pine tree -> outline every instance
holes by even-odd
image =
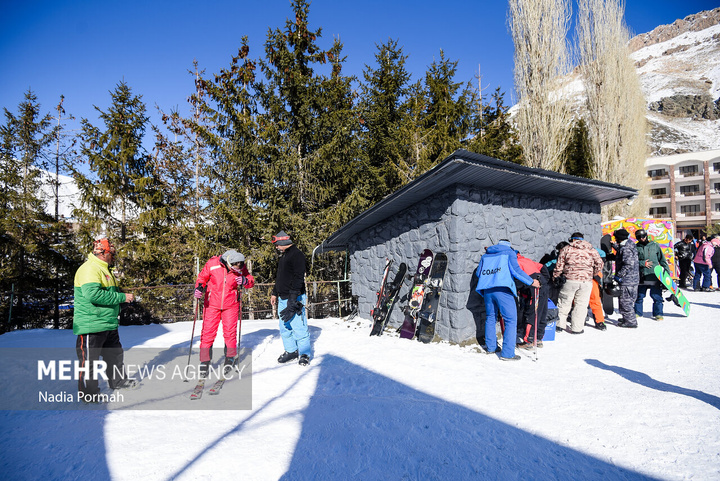
[[[417,81],[410,86],[407,100],[404,105],[405,114],[401,123],[401,136],[405,157],[399,169],[402,185],[407,184],[425,171],[420,171],[418,166],[428,166],[432,163],[429,159],[431,148],[428,140],[432,132],[431,127],[426,126],[425,120],[429,106],[429,99],[426,89],[421,81]]]
[[[0,190],[0,248],[2,252],[0,259],[0,290],[9,291],[13,288],[17,301],[13,311],[14,327],[42,327],[44,314],[38,310],[48,306],[47,301],[59,278],[57,272],[67,276],[73,262],[63,257],[55,247],[56,234],[60,228],[52,215],[47,214],[46,201],[38,193],[43,183],[50,184],[51,180],[42,169],[46,167],[50,146],[57,137],[60,127],[53,127],[50,114],[41,115],[41,107],[33,91],[28,91],[20,104],[17,116],[4,108],[6,123],[0,127],[2,142],[2,150],[0,164],[0,176],[2,183]]]
[[[396,40],[391,40],[379,46],[375,56],[377,68],[366,67],[363,76],[365,81],[361,85],[362,97],[359,108],[360,122],[362,126],[361,136],[364,155],[368,162],[367,174],[364,178],[369,197],[374,203],[397,189],[407,179],[407,149],[402,137],[402,125],[407,122],[408,110],[406,104],[410,89],[410,75],[405,66],[407,58]]]
[[[148,119],[145,105],[139,96],[134,95],[130,87],[123,80],[110,92],[112,103],[106,112],[95,106],[104,128],[95,127],[88,119],[82,119],[81,154],[91,172],[88,176],[77,167],[74,171],[74,177],[80,191],[83,208],[75,210],[75,214],[81,221],[81,231],[87,244],[91,235],[102,233],[106,234],[115,241],[119,249],[141,232],[137,223],[141,213],[153,208],[160,199],[156,180],[153,176],[149,157],[142,145]],[[123,252],[118,258],[124,272],[125,267],[133,262],[132,252]]]
[[[249,57],[249,47],[245,36],[236,56],[232,57],[230,67],[223,70],[212,79],[199,78],[198,83],[198,92],[194,98],[205,124],[201,123],[199,118],[192,123],[193,129],[200,134],[200,140],[207,150],[209,166],[206,176],[208,183],[206,193],[208,205],[204,219],[206,224],[201,230],[208,249],[204,252],[206,258],[230,248],[238,249],[247,256],[258,241],[255,230],[262,207],[261,193],[263,181],[262,165],[257,162],[257,143],[258,129],[255,118],[257,109],[253,88],[255,81],[256,62]]]
[[[215,225],[206,218],[210,196],[209,176],[212,172],[211,165],[211,154],[206,141],[218,145],[223,143],[216,139],[213,127],[208,121],[208,115],[214,111],[213,101],[208,98],[207,80],[203,78],[205,71],[198,68],[198,62],[194,59],[193,68],[189,73],[194,76],[195,93],[189,96],[188,103],[194,114],[186,119],[177,111],[166,113],[160,110],[163,125],[174,137],[173,141],[157,127],[153,126],[156,139],[152,163],[164,198],[174,206],[168,217],[169,222],[164,231],[167,242],[160,244],[174,246],[170,254],[181,260],[167,275],[181,282],[193,282],[202,259],[216,254],[219,247],[212,242],[212,236],[209,232]],[[221,105],[226,105],[221,94]],[[215,89],[221,93],[223,89]]]
[[[508,107],[504,106],[504,95],[498,87],[492,95],[493,103],[477,102],[478,106],[474,113],[471,138],[466,143],[465,148],[470,151],[482,154],[499,159],[522,164],[524,163],[523,153],[516,130],[509,121]],[[480,116],[480,108],[482,113]]]
[[[566,149],[564,157],[564,171],[569,174],[587,178],[593,178],[592,151],[589,141],[587,126],[583,118],[581,118],[576,121],[572,131],[570,141]]]
[[[157,127],[152,127],[156,138],[154,150],[148,161],[148,168],[154,181],[153,189],[156,194],[139,214],[133,225],[139,235],[131,236],[125,246],[126,252],[131,252],[133,262],[125,265],[125,275],[143,285],[160,284],[191,283],[194,279],[194,225],[192,213],[195,206],[195,188],[193,180],[192,152],[187,151],[182,143],[170,141]]]
[[[426,141],[428,152],[425,162],[418,164],[418,172],[422,173],[431,168],[461,146],[470,132],[473,96],[469,85],[454,81],[457,70],[457,61],[452,61],[446,58],[442,50],[439,58],[431,64],[425,77],[425,87],[428,97],[427,111],[424,120],[425,128],[428,132],[428,137]]]
[[[337,39],[329,50],[323,50],[317,43],[322,30],[310,30],[308,20],[309,2],[297,0],[292,3],[295,16],[294,21],[288,19],[284,30],[277,29],[269,31],[265,46],[265,58],[260,64],[265,79],[256,85],[260,101],[259,126],[259,157],[265,174],[262,197],[265,202],[267,222],[263,224],[263,237],[266,241],[263,253],[267,260],[271,254],[267,239],[281,228],[294,235],[297,244],[307,252],[357,213],[366,203],[355,181],[362,168],[356,134],[358,121],[351,84],[353,79],[342,74],[342,45]],[[330,70],[329,74],[322,75],[319,70]]]

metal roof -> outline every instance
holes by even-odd
[[[638,191],[628,187],[521,165],[462,150],[457,150],[443,161],[410,183],[386,197],[369,209],[358,215],[335,232],[314,250],[322,252],[345,249],[350,238],[358,233],[411,206],[455,184],[548,197],[556,197],[593,202],[605,205],[636,196]]]

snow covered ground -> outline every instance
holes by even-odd
[[[693,305],[689,319],[667,302],[664,322],[642,318],[636,331],[610,326],[605,333],[588,327],[582,336],[558,333],[555,341],[545,343],[536,362],[526,353],[519,362],[502,362],[495,356],[444,343],[425,345],[389,334],[371,338],[369,320],[310,320],[315,355],[310,368],[276,364],[282,347],[274,321],[245,321],[241,345],[253,350],[253,410],[223,411],[135,411],[0,411],[0,471],[4,479],[78,479],[155,480],[184,479],[303,480],[348,479],[371,480],[486,479],[511,480],[720,479],[720,350],[714,340],[720,320],[720,293],[688,293]],[[191,323],[121,327],[124,348],[185,346],[190,339]],[[72,332],[34,330],[0,335],[0,348],[75,346]],[[214,399],[206,395],[200,400],[186,402],[201,403]]]

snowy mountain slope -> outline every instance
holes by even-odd
[[[651,125],[651,150],[654,155],[718,149],[720,145],[720,60],[720,25],[717,24],[699,31],[688,31],[669,39],[639,49],[630,56],[635,60],[644,95],[649,106],[648,119]]]
[[[253,350],[253,410],[240,411],[0,411],[0,468],[7,479],[87,479],[142,480],[193,479],[295,480],[336,479],[384,480],[389,479],[607,480],[622,479],[705,480],[720,479],[720,375],[720,352],[706,334],[717,329],[720,293],[690,293],[692,315],[686,319],[675,306],[666,304],[666,320],[659,323],[643,317],[638,330],[625,330],[611,326],[605,333],[589,328],[579,337],[559,332],[555,341],[547,341],[535,363],[527,354],[517,363],[500,362],[495,356],[444,343],[424,345],[388,334],[370,338],[370,320],[310,320],[315,355],[310,368],[276,364],[282,347],[274,321],[244,321],[242,345]],[[124,348],[187,346],[191,323],[121,327]],[[34,330],[0,335],[0,348],[75,346],[71,331]]]
[[[639,35],[630,40],[631,57],[635,64],[648,109],[646,117],[649,123],[648,147],[651,156],[720,149],[720,8],[711,11],[701,12],[669,25],[660,26],[651,32]],[[578,67],[566,78],[560,95],[570,100],[573,109],[580,110],[585,102],[585,91]],[[518,104],[509,109],[511,116],[517,112]]]

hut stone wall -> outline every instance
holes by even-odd
[[[601,216],[599,204],[560,198],[539,197],[510,192],[480,189],[464,185],[454,185],[439,194],[369,228],[354,237],[348,245],[353,292],[358,298],[358,307],[361,317],[370,318],[370,311],[374,305],[386,258],[394,259],[394,272],[402,261],[408,264],[408,274],[414,274],[420,253],[427,248],[435,252],[445,252],[448,256],[448,269],[445,276],[443,293],[438,311],[436,333],[440,338],[453,342],[462,342],[475,338],[478,323],[484,322],[484,309],[480,297],[473,290],[473,275],[485,248],[496,243],[501,239],[509,239],[514,247],[525,256],[536,261],[575,231],[579,231],[598,248],[601,235]],[[390,318],[390,325],[399,326],[404,318],[400,308],[405,303],[397,302]],[[410,290],[411,281],[406,280],[400,292],[400,297]]]

